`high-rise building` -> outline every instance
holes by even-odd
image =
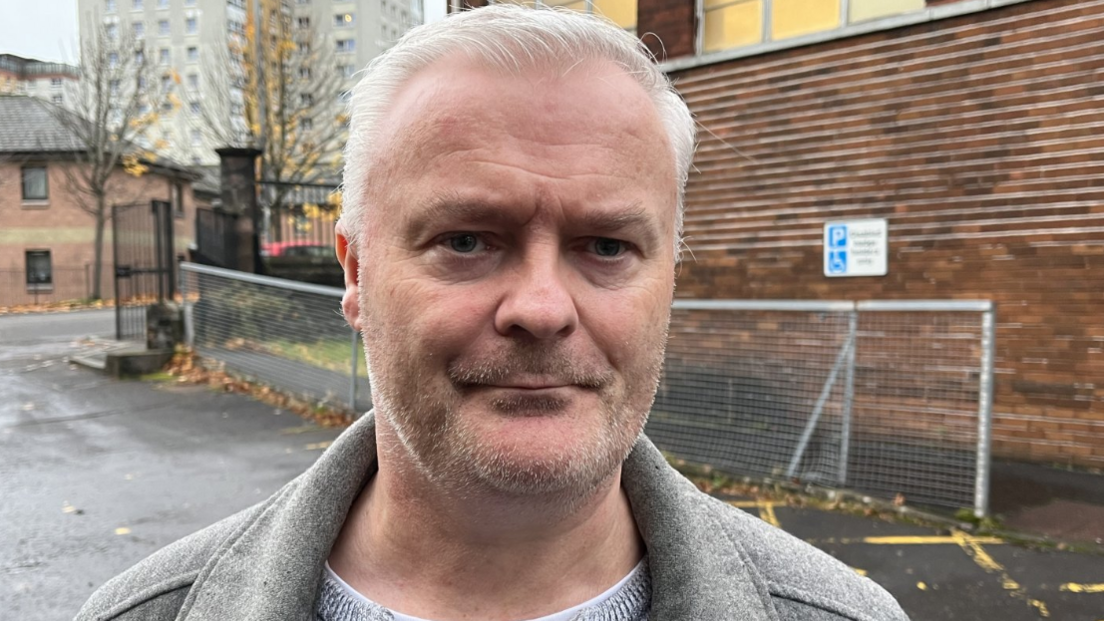
[[[227,90],[246,91],[251,85],[235,78],[229,49],[255,35],[265,36],[269,21],[259,18],[257,33],[251,32],[251,13],[262,12],[260,0],[78,0],[81,39],[93,36],[102,28],[110,35],[121,33],[143,42],[143,53],[164,67],[166,75],[176,76],[172,87],[179,105],[174,113],[165,115],[151,140],[169,145],[163,154],[182,161],[206,165],[218,162],[214,150],[222,140],[203,126],[214,116],[230,118],[242,115],[240,100],[249,98],[249,92],[240,92],[236,98],[223,95]],[[345,89],[352,87],[354,74],[424,18],[421,0],[268,0],[264,4],[277,4],[293,28],[310,32],[312,40],[329,47],[332,60],[324,69],[339,73]],[[212,111],[209,107],[226,108]]]
[[[11,54],[0,54],[0,92],[29,95],[65,107],[71,107],[73,89],[68,88],[79,79],[77,68],[63,63],[47,62],[23,57]]]

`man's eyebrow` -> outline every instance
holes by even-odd
[[[486,202],[462,197],[454,194],[436,194],[423,205],[416,208],[405,228],[406,237],[413,239],[419,238],[425,234],[426,230],[432,228],[433,224],[442,220],[463,223],[501,222],[511,220],[508,211]]]
[[[611,212],[588,212],[581,217],[582,224],[586,231],[597,233],[609,233],[613,234],[619,231],[630,230],[642,236],[645,245],[653,247],[658,243],[659,235],[656,219],[637,202],[625,209]]]

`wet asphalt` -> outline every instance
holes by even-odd
[[[49,315],[0,316],[0,620],[50,621],[71,619],[94,588],[161,547],[264,498],[309,466],[338,432],[316,428],[296,416],[236,394],[217,393],[204,387],[112,379],[66,362],[66,356],[98,347],[86,337],[110,337],[114,327],[112,310]],[[913,620],[1021,620],[1104,621],[1104,557],[1070,551],[1026,549],[1000,540],[735,497],[733,504],[829,552],[894,593]]]

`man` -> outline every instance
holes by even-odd
[[[338,252],[346,278],[345,317],[364,334],[375,409],[346,432],[308,472],[259,505],[166,548],[101,589],[81,612],[81,619],[263,619],[491,621],[593,619],[627,620],[898,620],[906,616],[884,591],[834,559],[700,492],[673,470],[641,433],[660,375],[673,290],[682,196],[695,136],[690,113],[630,35],[595,19],[564,12],[495,7],[461,14],[414,31],[372,66],[354,91]]]

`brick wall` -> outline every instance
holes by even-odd
[[[638,22],[637,31],[641,36],[643,41],[660,61],[691,55],[695,52],[696,21],[694,0],[638,0]]]
[[[1039,0],[995,10],[692,69],[673,76],[704,130],[687,193],[686,236],[692,254],[681,267],[677,295],[690,298],[828,299],[992,299],[998,304],[994,452],[1001,456],[1093,466],[1104,466],[1104,88],[1104,0]],[[889,274],[883,278],[824,278],[821,240],[826,219],[888,218],[890,234]]]
[[[27,160],[26,164],[47,165],[48,197],[46,201],[23,202],[21,190],[21,159],[0,161],[0,288],[0,307],[34,302],[70,300],[87,296],[94,254],[94,218],[79,207],[73,194],[69,191],[64,168],[77,164],[47,160]],[[151,200],[169,200],[171,179],[153,172],[136,179],[120,170],[110,181],[111,202],[123,204],[135,202],[147,203]],[[25,254],[26,250],[50,250],[55,285],[51,291],[29,292],[25,285]],[[194,238],[195,202],[190,182],[182,182],[184,217],[174,219],[175,250],[177,254],[186,254],[188,245]],[[104,298],[113,296],[111,225],[109,221],[105,230],[104,257],[101,291]]]

